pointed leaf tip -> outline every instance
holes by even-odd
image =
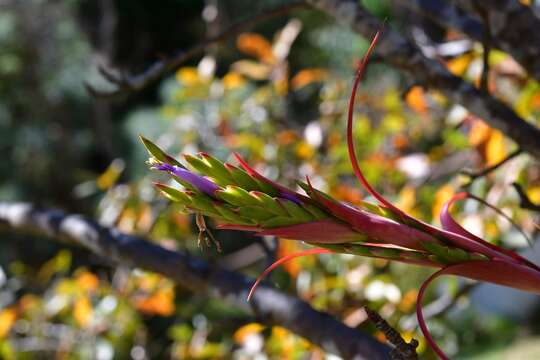
[[[154,157],[156,159],[161,162],[171,164],[183,168],[185,167],[171,156],[167,154],[159,147],[153,142],[141,135],[139,135],[139,138],[145,147],[150,156]]]

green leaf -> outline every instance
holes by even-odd
[[[243,206],[239,208],[238,209],[239,213],[244,217],[251,219],[253,219],[259,221],[265,221],[275,217],[275,215],[267,211],[265,208],[257,206]]]
[[[222,162],[217,159],[206,153],[200,153],[202,160],[209,168],[209,175],[219,181],[224,183],[224,185],[229,185],[234,184],[234,180],[231,174],[227,169]]]
[[[297,220],[298,223],[311,221],[315,220],[314,216],[300,206],[293,202],[289,200],[285,199],[278,199],[279,203],[286,209],[290,216]]]
[[[185,205],[190,205],[191,203],[191,199],[184,192],[174,188],[164,185],[165,184],[156,183],[155,185],[163,195],[170,199],[170,200],[175,202],[179,202]]]
[[[234,181],[236,185],[243,188],[248,191],[257,190],[263,190],[256,181],[243,170],[235,166],[225,162],[224,167],[228,170]]]
[[[298,224],[299,222],[295,219],[289,217],[277,216],[265,221],[261,221],[261,225],[265,228],[270,228],[286,226]]]
[[[216,197],[220,199],[233,205],[239,206],[254,205],[259,205],[259,201],[255,198],[250,195],[247,191],[239,187],[230,185],[225,187],[225,189],[221,190],[217,190],[215,193]]]
[[[276,198],[270,196],[265,193],[258,191],[250,191],[250,195],[256,199],[259,200],[261,205],[266,207],[268,210],[276,215],[283,216],[289,216],[288,212],[280,205]]]
[[[159,161],[178,166],[182,168],[186,168],[175,159],[167,154],[151,141],[140,135],[139,137],[145,147],[150,155]]]

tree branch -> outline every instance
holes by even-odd
[[[461,171],[460,173],[469,177],[469,182],[463,186],[469,186],[477,179],[485,176],[496,170],[503,165],[509,161],[522,153],[522,150],[518,148],[509,154],[499,162],[488,167],[482,170],[477,172],[473,172],[465,170]]]
[[[388,341],[395,346],[391,353],[392,360],[418,360],[418,356],[416,350],[419,344],[417,340],[413,338],[409,343],[404,340],[400,333],[396,330],[376,312],[365,306],[364,309],[368,317],[378,330],[383,333]]]
[[[246,297],[253,280],[238,273],[225,270],[183,253],[168,250],[143,239],[122,233],[116,229],[103,227],[91,220],[79,215],[70,215],[58,210],[45,209],[41,210],[28,203],[16,203],[0,202],[0,224],[13,231],[40,235],[76,243],[111,261],[145,269],[167,276],[179,284],[196,292],[204,291],[229,303],[250,312],[262,323],[282,326],[303,337],[327,351],[348,359],[389,359],[390,348],[367,335],[346,326],[326,313],[315,310],[307,303],[297,298],[286,294],[268,285],[260,286],[249,304]]]
[[[512,183],[512,184],[518,195],[520,199],[520,206],[521,208],[533,211],[540,212],[540,204],[536,204],[531,201],[526,193],[523,189],[521,185],[516,182]]]
[[[229,38],[239,34],[246,29],[260,22],[274,17],[281,16],[296,8],[305,6],[304,1],[296,1],[273,9],[262,12],[252,17],[236,23],[217,35],[206,39],[198,43],[194,46],[186,50],[182,50],[171,57],[162,59],[155,62],[140,74],[132,75],[123,74],[119,76],[113,71],[100,66],[97,68],[103,77],[117,88],[109,91],[98,90],[86,82],[85,85],[88,92],[95,97],[111,98],[141,90],[160,79],[165,75],[174,70],[187,61],[203,51],[210,45],[224,41]]]
[[[465,0],[443,1],[401,0],[394,0],[402,5],[429,18],[441,26],[458,30],[476,41],[483,42],[483,37],[486,29],[480,20],[470,14],[474,14],[482,19],[484,13],[489,18],[488,31],[491,36],[491,45],[496,48],[508,53],[527,70],[531,76],[540,82],[540,63],[538,59],[540,55],[540,32],[532,30],[540,27],[540,20],[533,12],[530,7],[521,4],[517,0],[476,1]],[[454,4],[469,12],[468,14],[460,14]]]
[[[423,86],[438,89],[449,99],[466,107],[471,113],[484,120],[493,127],[499,129],[518,144],[523,150],[540,159],[540,129],[522,119],[507,105],[449,72],[444,65],[437,61],[424,56],[416,46],[397,32],[387,27],[382,34],[377,50],[387,63],[411,75]],[[306,0],[313,6],[335,17],[337,21],[351,26],[353,30],[368,38],[372,37],[376,30],[383,29],[384,25],[379,19],[370,14],[356,0]]]

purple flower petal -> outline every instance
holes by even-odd
[[[214,192],[219,189],[219,186],[214,183],[206,178],[179,167],[168,164],[159,164],[154,166],[156,169],[169,172],[194,186],[199,190],[211,196],[214,196]]]
[[[297,204],[301,205],[302,203],[300,199],[291,192],[287,192],[282,190],[280,190],[279,197],[289,200]]]

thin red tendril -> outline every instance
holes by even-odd
[[[333,253],[330,250],[321,248],[313,248],[315,249],[310,249],[290,254],[279,259],[266,268],[262,274],[257,278],[255,282],[252,286],[249,292],[247,297],[247,301],[250,301],[252,297],[254,292],[258,286],[261,281],[272,271],[284,263],[299,257],[316,254],[320,254]]]
[[[422,310],[422,302],[424,295],[425,291],[432,281],[438,277],[444,274],[451,266],[440,269],[434,273],[424,281],[419,290],[417,298],[416,309],[417,317],[420,328],[424,336],[429,344],[438,356],[443,360],[450,360],[445,354],[439,347],[431,335],[427,326],[425,322]]]
[[[381,203],[385,206],[402,215],[402,211],[387,200],[379,193],[374,189],[372,187],[364,176],[358,164],[358,161],[355,152],[353,137],[354,108],[357,89],[367,65],[369,57],[378,41],[380,35],[380,31],[378,31],[372,41],[358,68],[354,80],[349,101],[347,128],[347,135],[348,151],[352,166],[356,176],[368,192],[373,196]]]

